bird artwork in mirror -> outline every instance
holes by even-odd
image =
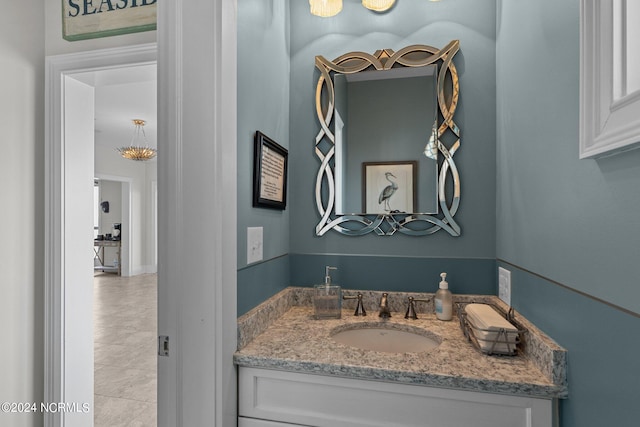
[[[416,236],[429,235],[443,229],[453,236],[460,236],[460,226],[454,219],[460,200],[460,178],[453,158],[460,146],[460,131],[454,120],[459,94],[458,77],[453,58],[459,49],[459,40],[453,40],[442,49],[424,45],[412,45],[395,52],[390,49],[376,51],[373,55],[363,52],[351,52],[330,61],[319,55],[315,60],[319,75],[316,90],[316,111],[320,127],[315,142],[315,151],[321,163],[316,178],[316,205],[321,218],[316,227],[316,235],[321,236],[331,229],[350,237],[374,233],[387,236],[399,233]]]
[[[417,203],[415,190],[416,186],[416,179],[417,161],[398,162],[392,161],[390,162],[364,162],[362,166],[362,180],[363,184],[362,195],[362,212],[369,214],[405,214],[414,212]]]

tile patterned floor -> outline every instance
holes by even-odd
[[[157,399],[157,277],[154,273],[130,277],[121,277],[107,273],[97,273],[94,277],[94,408],[94,427],[157,427],[156,411]]]

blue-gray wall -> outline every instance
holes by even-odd
[[[640,369],[640,342],[637,338],[640,330],[640,320],[636,314],[630,313],[596,300],[591,296],[580,294],[560,284],[510,264],[499,262],[498,264],[512,271],[512,304],[521,313],[568,350],[568,376],[569,398],[560,402],[560,427],[600,427],[605,426],[636,427],[640,419],[640,408],[638,404]]]
[[[363,8],[359,2],[345,2],[341,15],[328,19],[310,16],[308,2],[276,0],[240,0],[238,7],[238,128],[238,260],[238,314],[242,314],[272,294],[289,285],[307,286],[322,281],[327,256],[341,267],[336,274],[343,286],[370,289],[436,291],[440,272],[448,270],[452,289],[472,293],[492,293],[495,281],[495,122],[495,35],[496,17],[494,0],[450,0],[438,3],[410,0],[400,1],[388,14],[377,14]],[[314,199],[316,173],[320,164],[314,150],[314,141],[319,128],[316,117],[314,96],[318,76],[313,60],[318,54],[332,59],[344,53],[359,50],[372,53],[383,48],[399,49],[411,44],[427,44],[440,48],[453,39],[459,39],[462,47],[455,59],[462,89],[455,121],[462,129],[462,147],[454,156],[461,173],[462,203],[456,219],[462,225],[462,237],[455,238],[442,231],[430,237],[416,238],[400,235],[385,238],[372,235],[354,238],[331,232],[322,237],[315,236],[314,230],[319,218]],[[289,149],[289,189],[287,210],[282,213],[251,208],[251,175],[252,149],[250,142],[255,129],[260,129]],[[265,240],[265,262],[246,266],[246,226],[264,226]],[[362,270],[368,265],[374,265],[381,273],[373,276]],[[290,94],[288,111],[281,103],[285,93]],[[284,271],[284,265],[291,265],[289,276]],[[289,123],[288,136],[282,126]]]
[[[289,0],[239,0],[238,5],[238,201],[238,245],[238,315],[243,313],[278,291],[289,285],[289,274],[288,269],[290,204],[284,211],[252,207],[254,138],[255,132],[259,130],[284,147],[289,149]],[[247,227],[263,227],[263,262],[247,266]]]
[[[340,15],[327,19],[310,16],[308,2],[276,0],[240,0],[238,15],[239,75],[238,86],[239,141],[238,298],[238,313],[242,314],[287,285],[309,285],[322,281],[327,258],[342,269],[337,274],[343,286],[370,289],[435,291],[441,271],[448,271],[452,289],[472,293],[493,293],[495,254],[495,35],[496,17],[494,0],[449,0],[437,3],[414,0],[402,0],[387,14],[377,14],[363,8],[359,2],[346,2]],[[400,235],[385,237],[370,235],[357,238],[347,237],[331,232],[322,237],[315,236],[314,230],[319,218],[314,199],[315,178],[320,163],[314,152],[314,140],[319,128],[316,117],[314,96],[318,75],[314,66],[314,57],[319,54],[332,59],[346,52],[360,50],[372,53],[383,48],[399,49],[411,44],[426,44],[441,48],[453,39],[459,39],[462,47],[455,60],[460,79],[461,93],[455,121],[462,129],[462,147],[454,157],[461,172],[462,204],[456,218],[462,226],[462,237],[455,238],[442,231],[430,237],[416,238]],[[251,190],[252,133],[259,128],[279,142],[280,134],[270,135],[268,128],[290,123],[288,138],[282,145],[289,149],[289,189],[287,210],[283,214],[250,207]],[[246,267],[246,226],[265,226],[265,262]],[[286,108],[282,105],[278,90],[289,93],[290,105]],[[284,22],[273,14],[282,9],[287,18]],[[380,274],[370,276],[368,266],[373,266]],[[288,277],[283,267],[287,262],[292,266]],[[289,80],[283,79],[289,66]]]
[[[640,150],[600,160],[578,160],[579,125],[579,0],[506,1],[498,1],[497,62],[498,173],[497,186],[497,259],[513,272],[513,306],[569,350],[569,399],[561,402],[561,427],[637,426],[640,419],[640,361],[638,357],[640,329],[640,215]]]
[[[495,37],[496,17],[494,0],[450,0],[439,2],[416,0],[399,0],[390,12],[379,15],[362,7],[359,1],[344,1],[342,13],[332,18],[321,18],[310,15],[307,1],[291,1],[291,59],[290,149],[291,172],[295,179],[291,184],[291,254],[335,254],[470,259],[495,259]],[[313,63],[316,54],[332,59],[351,51],[374,52],[379,49],[390,48],[396,50],[412,44],[427,44],[441,49],[453,39],[460,39],[461,50],[454,60],[460,76],[461,95],[455,120],[462,130],[462,147],[454,156],[461,175],[461,206],[456,218],[462,226],[462,237],[455,238],[442,231],[428,237],[418,238],[401,235],[382,237],[372,234],[360,237],[345,237],[332,231],[321,237],[315,236],[314,231],[320,217],[316,208],[314,194],[316,176],[320,163],[314,151],[314,141],[320,127],[316,118],[314,97],[318,74]],[[322,269],[316,273],[321,281],[323,273]]]
[[[640,214],[640,150],[600,160],[578,160],[579,118],[579,0],[521,2],[503,1],[499,25],[497,78],[498,82],[498,233],[497,256],[574,288],[640,314]]]
[[[296,178],[292,186],[291,247],[291,284],[309,285],[321,281],[325,264],[337,265],[336,282],[347,288],[436,291],[441,271],[448,271],[452,289],[472,293],[488,293],[493,291],[495,254],[495,6],[494,0],[469,1],[453,0],[437,3],[413,0],[402,0],[389,13],[380,15],[366,10],[357,2],[344,2],[344,9],[338,16],[328,19],[310,16],[306,2],[292,2],[291,43],[291,136],[292,172]],[[314,108],[314,97],[318,74],[314,66],[314,57],[319,54],[331,60],[349,51],[374,52],[379,49],[390,48],[396,50],[411,44],[427,44],[440,48],[453,39],[459,39],[462,47],[454,60],[460,76],[461,96],[455,120],[462,129],[462,149],[454,156],[461,173],[462,199],[461,209],[456,217],[462,227],[462,237],[455,238],[442,231],[432,236],[417,238],[400,235],[381,237],[372,234],[360,237],[345,237],[332,231],[321,237],[315,236],[314,229],[320,218],[315,205],[314,192],[316,175],[320,162],[314,151],[314,140],[319,129]]]
[[[640,393],[640,342],[636,339],[640,334],[640,248],[640,150],[600,160],[578,160],[579,0],[450,0],[434,3],[421,0],[399,0],[391,12],[380,15],[365,11],[358,2],[345,2],[342,14],[327,20],[309,16],[307,2],[292,2],[279,43],[263,45],[264,58],[287,47],[289,77],[280,83],[290,91],[289,104],[267,119],[289,124],[290,184],[288,213],[278,218],[277,227],[289,227],[287,241],[266,256],[267,262],[239,269],[238,312],[242,314],[288,284],[309,286],[322,280],[324,264],[338,265],[335,281],[349,288],[378,289],[435,290],[440,270],[449,272],[452,291],[460,293],[496,293],[496,263],[512,271],[512,305],[569,350],[569,398],[560,402],[561,427],[635,426],[640,418],[640,407],[636,401]],[[374,51],[381,48],[395,49],[417,42],[442,48],[450,39],[461,39],[461,50],[455,59],[460,75],[461,97],[456,121],[462,129],[462,146],[455,159],[462,172],[462,202],[458,217],[464,233],[459,239],[442,232],[426,238],[368,236],[350,239],[331,232],[320,239],[313,234],[318,217],[313,194],[318,163],[312,143],[318,130],[313,102],[317,77],[312,60],[319,54],[331,59],[351,50]],[[244,108],[257,96],[267,99],[275,88],[251,81],[260,75],[252,59],[246,57],[240,68],[251,65],[252,72],[241,72],[239,84],[254,84],[253,91],[239,92],[239,142],[248,117],[257,120],[261,115],[245,116]],[[265,0],[239,0],[240,46],[250,47],[250,40],[261,40],[266,29],[253,24],[264,19],[245,4],[263,4]],[[262,213],[245,211],[238,239],[244,245],[245,227]],[[249,198],[251,178],[239,176],[244,190]],[[242,157],[248,166],[250,153]],[[251,209],[248,202],[239,209]],[[244,260],[244,246],[238,258]]]

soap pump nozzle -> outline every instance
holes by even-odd
[[[441,282],[439,284],[439,288],[442,289],[448,289],[448,283],[446,280],[447,273],[445,272],[444,272],[440,274],[441,278]]]
[[[330,269],[331,270],[337,270],[337,267],[326,266],[325,271],[325,286],[329,287],[331,283]]]

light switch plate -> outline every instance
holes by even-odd
[[[263,227],[247,227],[247,264],[249,264],[261,261],[263,258]]]
[[[500,299],[508,305],[511,306],[511,272],[505,268],[499,267],[499,291],[498,295]]]

